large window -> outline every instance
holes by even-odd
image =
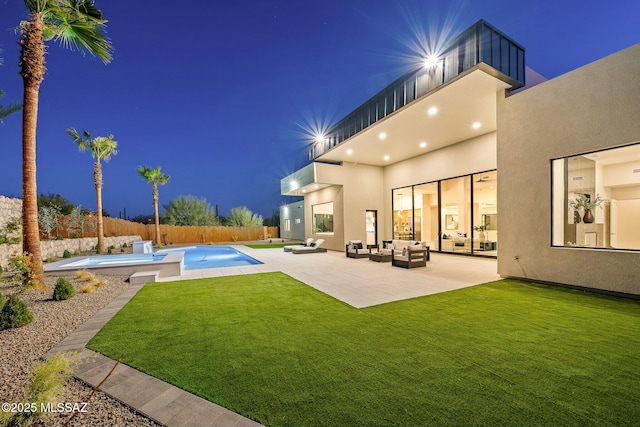
[[[442,204],[440,213],[442,228],[442,237],[441,250],[451,252],[471,252],[472,248],[471,223],[471,181],[469,176],[445,180],[441,182],[441,198]]]
[[[312,206],[313,232],[315,234],[330,235],[334,235],[333,220],[333,202],[329,202]]]
[[[495,170],[477,174],[400,188],[393,190],[393,238],[425,242],[433,250],[458,253],[471,253],[488,256],[496,256],[498,240],[497,219],[497,174]]]
[[[640,250],[640,143],[627,146],[552,160],[552,179],[553,185],[552,208],[552,245],[557,246],[588,248],[630,249]]]

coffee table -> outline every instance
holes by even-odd
[[[373,253],[369,254],[369,260],[377,262],[391,262],[391,254]]]

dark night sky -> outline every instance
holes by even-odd
[[[231,208],[243,205],[267,218],[286,199],[279,195],[279,180],[307,163],[308,130],[313,123],[333,124],[410,68],[419,56],[412,46],[426,36],[446,33],[453,36],[483,18],[526,48],[527,65],[550,79],[640,41],[640,1],[552,0],[523,1],[487,0],[463,1],[371,0],[252,0],[225,1],[97,0],[97,5],[109,21],[107,31],[115,47],[114,58],[109,65],[49,42],[47,61],[48,73],[41,88],[38,134],[38,193],[59,193],[76,204],[95,209],[91,155],[79,152],[64,129],[71,127],[88,130],[93,136],[115,134],[120,153],[104,166],[104,208],[115,217],[126,207],[128,216],[151,213],[151,187],[136,174],[137,165],[160,166],[172,179],[160,189],[161,205],[183,194],[205,198],[225,216]],[[18,51],[16,25],[27,16],[22,0],[0,0],[0,46],[5,65],[0,68],[0,88],[7,93],[0,101],[4,105],[22,98],[22,85],[17,66]],[[21,145],[20,114],[14,114],[0,124],[0,195],[21,197]]]

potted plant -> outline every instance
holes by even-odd
[[[585,194],[581,194],[577,199],[573,199],[569,201],[569,206],[574,209],[574,212],[576,212],[580,209],[582,209],[584,213],[582,219],[584,223],[593,223],[595,219],[593,215],[592,210],[598,207],[602,208],[602,204],[605,200],[597,193],[594,198],[592,198]]]
[[[479,225],[477,225],[473,227],[474,230],[478,232],[478,237],[481,241],[485,241],[486,240],[486,236],[483,232],[487,230],[487,225],[483,224]]]

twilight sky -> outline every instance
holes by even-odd
[[[525,47],[527,65],[550,79],[639,42],[640,2],[633,0],[511,0],[320,0],[213,0],[95,0],[109,22],[106,30],[115,48],[113,61],[107,65],[95,58],[61,48],[55,42],[48,42],[47,74],[41,88],[38,133],[38,193],[56,193],[88,209],[95,209],[91,154],[79,152],[65,128],[87,129],[93,136],[114,134],[120,152],[103,166],[104,179],[103,200],[106,211],[117,217],[125,208],[128,216],[151,213],[151,187],[136,174],[137,165],[160,166],[172,179],[159,190],[161,205],[183,194],[205,198],[226,216],[233,207],[244,206],[267,217],[288,199],[279,195],[279,180],[307,163],[308,131],[313,123],[333,124],[412,67],[419,55],[411,46],[434,33],[454,36],[482,18]],[[0,87],[6,94],[0,101],[2,105],[22,99],[22,82],[18,72],[18,36],[14,29],[27,15],[22,0],[0,0],[0,46],[5,65],[0,68]],[[21,115],[17,113],[0,122],[0,195],[21,197]]]

